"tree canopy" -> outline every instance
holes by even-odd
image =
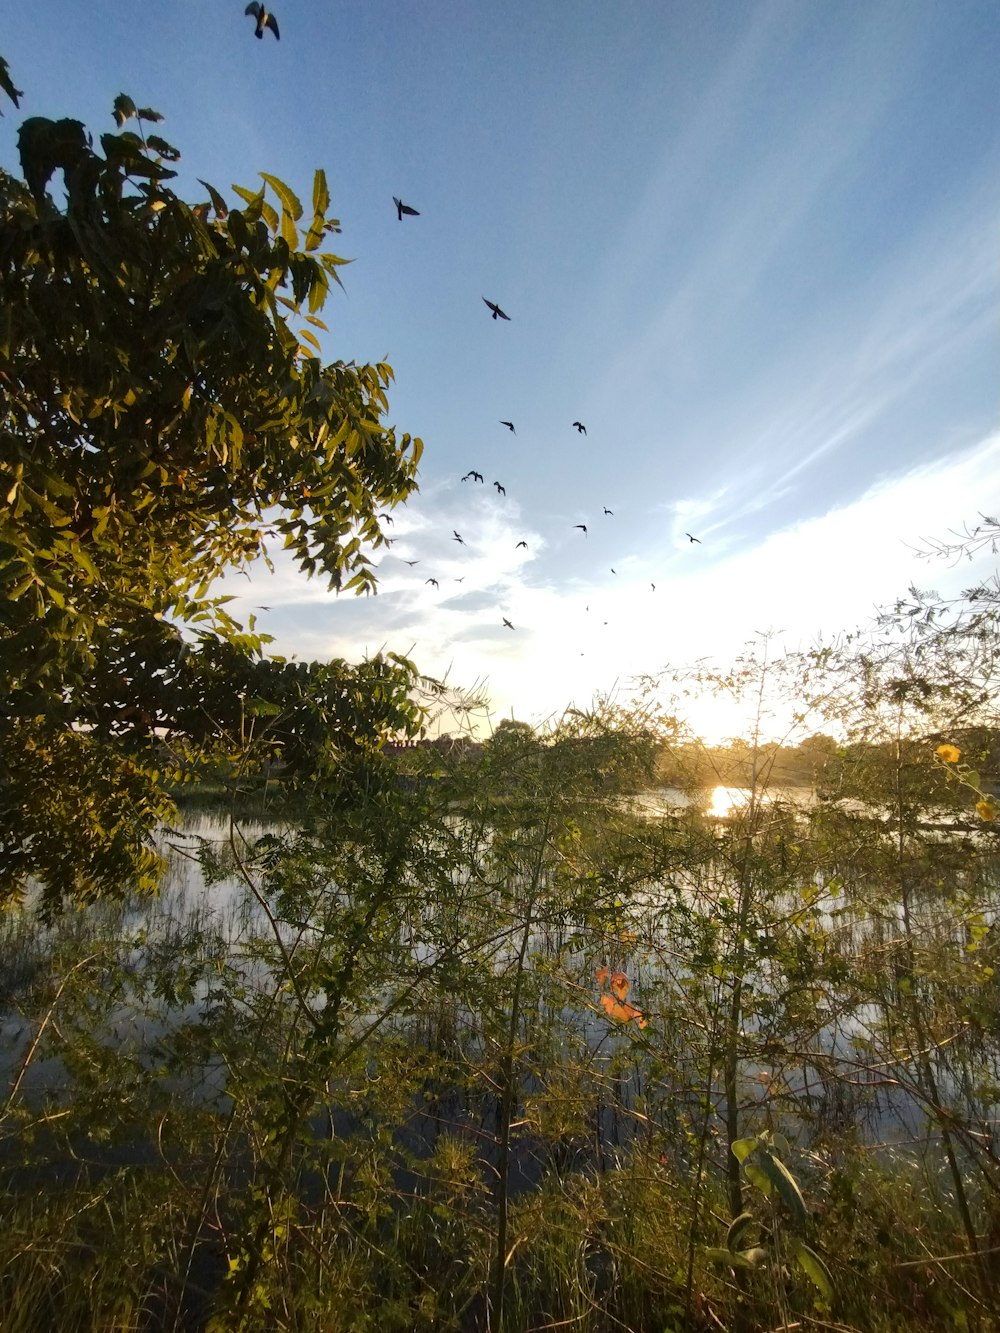
[[[159,782],[163,733],[233,741],[233,711],[255,710],[275,749],[280,719],[306,711],[327,730],[324,755],[377,745],[387,730],[415,729],[420,713],[408,700],[414,668],[398,657],[354,671],[341,662],[311,669],[262,657],[265,639],[231,619],[214,580],[283,547],[301,572],[323,576],[337,591],[373,592],[375,579],[369,552],[386,542],[379,517],[414,492],[421,443],[385,424],[391,367],[322,360],[320,312],[344,261],[324,247],[338,230],[323,171],[316,171],[309,213],[286,183],[264,172],[260,189],[233,188],[242,206],[233,207],[207,182],[204,200],[188,203],[171,188],[178,151],[155,132],[160,115],[120,94],[113,107],[117,128],[94,143],[79,121],[32,117],[22,123],[18,140],[23,182],[0,170],[0,679],[3,685],[0,832],[7,855],[0,898],[35,874],[60,895],[126,880],[149,882],[148,831],[164,809]],[[38,826],[39,786],[52,783],[64,820],[46,819],[70,841],[55,861]],[[316,760],[319,745],[284,727],[284,750]],[[86,838],[88,772],[108,799],[92,813]]]

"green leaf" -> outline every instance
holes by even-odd
[[[222,195],[209,183],[199,178],[199,183],[208,191],[212,205],[218,218],[224,221],[228,216],[228,207]]]
[[[759,1147],[759,1141],[757,1137],[734,1140],[731,1146],[731,1151],[738,1161],[743,1162]]]
[[[294,192],[283,182],[278,178],[267,173],[260,172],[261,177],[272,189],[278,197],[282,205],[296,222],[302,216],[302,206]]]
[[[137,111],[135,103],[128,95],[121,93],[115,98],[113,106],[113,115],[116,123],[120,129],[130,118],[136,117]]]
[[[19,99],[23,94],[23,90],[16,89],[9,75],[9,67],[7,61],[2,57],[0,57],[0,90],[6,94],[16,107],[19,107]]]
[[[788,1141],[784,1135],[776,1131],[770,1132],[770,1141],[777,1156],[781,1158],[787,1158],[790,1154],[791,1150]]]
[[[834,1295],[834,1285],[831,1273],[821,1257],[797,1237],[791,1239],[797,1262],[827,1302],[832,1302]]]
[[[798,1185],[787,1168],[766,1146],[760,1153],[758,1159],[759,1166],[786,1205],[795,1225],[804,1225],[808,1217],[808,1211]],[[749,1164],[746,1169],[749,1175]]]
[[[714,1247],[704,1247],[701,1252],[707,1263],[715,1265],[721,1265],[751,1271],[757,1267],[756,1263],[748,1258],[743,1253],[730,1251],[729,1249]]]
[[[748,1232],[755,1223],[754,1215],[749,1212],[743,1212],[732,1221],[727,1231],[726,1244],[728,1249],[732,1251],[740,1250]]]
[[[159,136],[151,134],[147,136],[146,142],[148,147],[164,159],[170,161],[177,161],[180,157],[180,151]]]
[[[773,1191],[772,1182],[767,1172],[757,1162],[747,1162],[744,1166],[744,1173],[746,1177],[765,1197],[770,1198]]]
[[[281,233],[283,238],[292,250],[296,249],[298,245],[298,235],[295,224],[287,210],[283,210],[281,218]]]
[[[324,217],[330,204],[330,197],[324,169],[317,169],[314,175],[313,194],[313,212],[319,217]]]

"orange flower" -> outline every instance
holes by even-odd
[[[961,759],[961,750],[954,745],[946,743],[938,746],[935,751],[936,756],[945,763],[950,764],[955,764]]]
[[[987,822],[993,821],[997,815],[997,807],[993,800],[988,798],[978,801],[975,808],[981,819]]]

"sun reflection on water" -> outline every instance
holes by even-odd
[[[706,811],[708,817],[725,818],[747,807],[751,798],[751,792],[748,788],[719,785],[713,789],[710,803]],[[767,803],[772,799],[768,794],[757,793],[757,803]]]

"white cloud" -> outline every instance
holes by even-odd
[[[890,604],[913,583],[951,594],[975,581],[990,561],[956,567],[920,560],[911,547],[1000,506],[1000,434],[961,455],[871,486],[857,501],[773,533],[752,548],[718,555],[708,537],[700,548],[671,533],[658,550],[630,558],[595,580],[578,579],[561,588],[539,581],[535,557],[545,544],[538,533],[528,533],[529,554],[512,549],[523,532],[516,505],[496,506],[483,495],[474,512],[462,511],[469,550],[449,542],[456,497],[444,487],[410,518],[407,532],[442,585],[436,591],[405,570],[398,574],[385,559],[384,593],[361,602],[326,594],[317,582],[296,584],[284,572],[277,577],[280,593],[255,576],[245,598],[280,607],[276,623],[279,652],[355,658],[384,646],[412,654],[422,670],[468,685],[484,679],[498,713],[538,720],[644,674],[709,656],[725,666],[758,631],[777,631],[776,650],[802,648],[866,622],[878,607]],[[696,506],[679,502],[675,518],[686,526]],[[504,615],[516,626],[513,633],[501,624]],[[461,586],[446,582],[464,576]]]

